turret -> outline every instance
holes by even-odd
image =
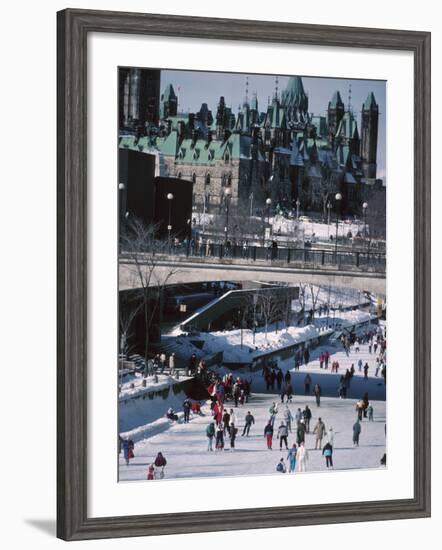
[[[361,154],[363,170],[366,178],[369,179],[376,179],[377,163],[377,151],[378,129],[379,109],[375,99],[374,94],[370,92],[362,107],[361,128]]]

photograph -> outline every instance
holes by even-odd
[[[307,473],[387,468],[387,306],[386,261],[387,239],[386,206],[386,81],[298,75],[252,74],[119,66],[118,77],[118,181],[114,182],[118,203],[118,340],[115,344],[118,423],[115,434],[118,482],[270,475],[299,475]]]

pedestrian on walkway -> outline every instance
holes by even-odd
[[[366,379],[368,378],[368,374],[369,366],[367,362],[366,362],[364,366],[364,378]]]
[[[368,419],[371,423],[372,422],[374,421],[373,414],[373,408],[371,404],[367,407]]]
[[[312,382],[312,380],[308,372],[304,379],[304,393],[305,395],[309,395],[310,393],[310,386]]]
[[[293,419],[293,416],[288,406],[289,405],[286,405],[284,410],[283,413],[285,423],[287,426],[289,432],[293,431],[292,430],[291,427],[291,423]]]
[[[305,442],[305,426],[303,422],[298,422],[297,426],[296,437],[297,444],[298,446],[303,442]]]

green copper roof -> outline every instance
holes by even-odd
[[[359,138],[356,119],[354,117],[353,113],[346,111],[338,127],[337,136],[350,139],[351,138]]]
[[[285,106],[290,106],[298,108],[304,112],[308,111],[308,98],[305,92],[302,81],[301,77],[297,76],[290,77],[286,88],[282,94],[282,104]]]
[[[363,107],[364,110],[368,110],[377,109],[378,107],[373,92],[370,92],[367,97],[366,101],[364,102]]]
[[[165,101],[171,98],[175,98],[174,99],[177,97],[174,91],[173,85],[169,83],[166,87],[164,92],[163,95],[162,99]]]
[[[329,108],[345,107],[343,102],[339,91],[337,90],[336,90],[333,95],[331,100],[329,104]]]

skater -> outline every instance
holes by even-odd
[[[333,451],[332,446],[328,441],[324,446],[322,453],[326,460],[326,466],[327,468],[332,467],[333,469],[333,462],[332,457]]]
[[[295,416],[296,425],[300,422],[301,422],[303,418],[303,414],[300,408],[298,408],[296,413]]]
[[[329,359],[330,359],[330,355],[328,351],[325,351],[324,354],[324,361],[325,369],[328,369]]]
[[[287,457],[288,462],[289,460],[289,473],[294,473],[296,468],[296,458],[297,448],[295,442],[292,447],[289,451]]]
[[[230,434],[230,422],[231,418],[229,413],[226,409],[222,417],[222,421],[224,425],[224,437],[226,434],[226,432]]]
[[[355,446],[359,446],[359,439],[361,431],[361,426],[359,420],[357,420],[353,426],[353,443]]]
[[[287,426],[288,431],[290,432],[292,431],[291,427],[291,423],[293,419],[292,413],[291,412],[287,404],[284,410],[284,420]]]
[[[310,429],[310,423],[312,416],[311,410],[310,409],[308,405],[306,405],[304,410],[303,412],[303,416],[305,427],[306,432],[309,433]]]
[[[134,458],[134,442],[130,439],[126,440],[124,440],[122,445],[123,449],[124,456],[126,463],[127,467],[129,464],[130,459]]]
[[[230,448],[232,451],[235,447],[235,441],[238,430],[235,426],[235,424],[233,423],[231,423],[230,428],[230,433],[229,431],[230,437]]]
[[[298,422],[297,426],[297,430],[296,434],[297,438],[297,443],[298,447],[301,443],[305,442],[305,427],[303,423],[302,422]]]
[[[215,435],[215,426],[214,422],[212,422],[207,426],[206,431],[206,435],[208,439],[208,446],[207,451],[213,451],[213,439]]]
[[[219,450],[223,450],[224,446],[224,427],[221,421],[217,426],[216,431],[216,449]]]
[[[312,382],[312,380],[309,374],[307,374],[304,379],[304,391],[305,395],[309,395],[310,393],[310,386]]]
[[[154,480],[155,478],[155,469],[154,464],[150,464],[148,467],[147,474],[147,480]]]
[[[297,450],[296,459],[298,467],[298,471],[301,472],[305,472],[306,470],[306,464],[308,460],[309,457],[307,449],[305,447],[304,442],[301,442]]]
[[[255,420],[253,416],[249,410],[247,414],[245,417],[245,423],[243,431],[242,436],[249,436],[251,425],[255,423]]]
[[[278,410],[278,408],[274,401],[272,405],[269,409],[270,416],[270,420],[268,420],[272,423],[272,427],[273,426]]]
[[[175,353],[172,353],[170,357],[169,358],[169,365],[170,375],[173,375],[175,371]]]
[[[368,419],[371,423],[372,422],[374,421],[373,414],[373,408],[371,404],[367,407]]]
[[[290,403],[292,402],[293,392],[293,387],[291,383],[292,382],[289,382],[286,387],[287,398],[287,402]]]
[[[314,428],[313,432],[316,436],[315,445],[315,450],[319,448],[320,451],[322,447],[322,440],[326,432],[326,429],[325,425],[321,419],[321,417],[319,417],[317,423]]]
[[[163,479],[164,477],[164,469],[167,464],[167,461],[160,451],[156,457],[154,462],[155,470],[155,479]]]
[[[283,405],[285,397],[286,393],[286,387],[284,383],[281,386],[280,392],[281,402]]]
[[[184,423],[188,423],[189,421],[191,407],[191,403],[189,399],[186,399],[183,404],[184,418]]]
[[[369,366],[367,362],[366,362],[363,369],[364,371],[364,379],[367,379],[368,378],[368,374]]]
[[[279,427],[277,435],[280,443],[280,450],[282,450],[282,446],[284,442],[286,449],[287,451],[288,449],[288,441],[287,443],[288,431],[287,427],[282,421]]]
[[[320,407],[320,401],[322,390],[321,391],[321,387],[317,382],[314,387],[313,393],[314,393],[316,401],[317,406]]]
[[[166,415],[168,419],[174,421],[178,421],[178,416],[172,408],[169,408]]]
[[[362,372],[363,363],[362,359],[359,359],[358,362],[358,371],[361,372]]]
[[[283,457],[281,458],[276,468],[276,472],[277,471],[281,473],[286,473],[286,468]]]
[[[273,424],[269,421],[264,430],[264,436],[266,440],[267,448],[268,450],[272,450],[273,429]]]

